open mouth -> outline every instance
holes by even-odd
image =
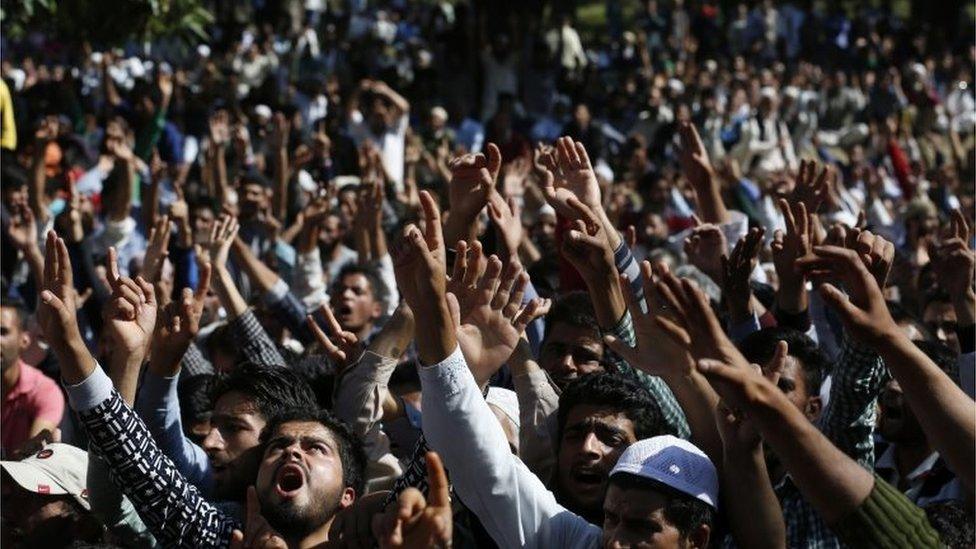
[[[350,316],[352,313],[352,306],[343,304],[338,307],[335,311],[337,318],[344,318]]]
[[[295,464],[287,464],[278,469],[275,488],[279,496],[286,497],[293,497],[304,487],[305,479],[304,473],[301,467]]]
[[[597,486],[603,483],[605,479],[603,475],[591,468],[579,468],[573,471],[573,478],[576,483],[591,486]]]

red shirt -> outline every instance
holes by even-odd
[[[9,451],[17,448],[29,438],[31,427],[35,420],[41,419],[56,425],[60,424],[65,406],[64,396],[56,383],[36,368],[19,361],[12,367],[20,369],[20,375],[16,384],[3,399],[0,405],[0,437],[3,449]]]

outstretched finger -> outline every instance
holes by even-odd
[[[789,349],[787,341],[779,341],[776,345],[773,356],[762,370],[763,375],[773,384],[777,384],[784,370]]]
[[[511,318],[515,317],[517,313],[522,306],[525,290],[528,284],[530,278],[528,272],[521,271],[518,275],[514,286],[503,311],[503,315],[507,318]]]
[[[343,332],[340,324],[336,318],[330,306],[324,304],[320,306],[319,310],[326,321],[329,329],[332,334],[338,337]]]
[[[74,287],[72,265],[65,241],[61,238],[57,238],[57,245],[58,271],[58,276],[62,284],[69,287]]]
[[[201,303],[204,301],[209,290],[212,276],[212,266],[209,262],[202,265],[200,269],[200,276],[194,296],[195,300]]]
[[[439,456],[436,452],[428,452],[426,455],[426,460],[429,492],[428,490],[428,505],[435,507],[448,507],[450,504],[449,487],[445,470],[442,462]]]
[[[117,260],[117,252],[114,246],[113,247],[109,247],[106,261],[107,273],[107,280],[110,286],[114,289],[119,284],[120,276]]]
[[[420,199],[424,214],[425,220],[424,237],[430,250],[434,250],[438,249],[443,241],[443,237],[440,211],[436,202],[427,190],[420,192]]]
[[[512,290],[521,273],[521,265],[516,261],[510,261],[504,268],[499,285],[491,304],[491,309],[501,309],[507,304]]]
[[[47,240],[45,248],[44,277],[44,288],[50,289],[56,284],[59,272],[58,268],[57,249],[57,234],[52,230],[47,233]]]
[[[491,176],[492,181],[491,186],[493,188],[498,176],[502,162],[502,156],[499,148],[495,143],[489,142],[487,146],[487,168]]]
[[[339,347],[333,343],[329,337],[325,334],[312,315],[306,315],[306,324],[312,332],[316,339],[323,347],[329,355],[334,357],[338,355],[339,351]]]

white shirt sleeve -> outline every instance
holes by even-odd
[[[449,473],[451,482],[458,495],[481,521],[486,530],[500,547],[546,548],[551,547],[598,548],[602,531],[561,506],[543,484],[510,450],[502,428],[488,406],[471,373],[459,348],[442,362],[428,367],[421,367],[419,373],[422,386],[423,431],[430,446],[440,454]]]

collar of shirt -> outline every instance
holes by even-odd
[[[895,459],[895,444],[890,444],[878,459],[875,467],[884,478],[890,483],[897,486],[900,477]],[[937,452],[933,452],[904,477],[909,482],[913,482],[922,477],[928,475],[938,460],[941,455]]]

